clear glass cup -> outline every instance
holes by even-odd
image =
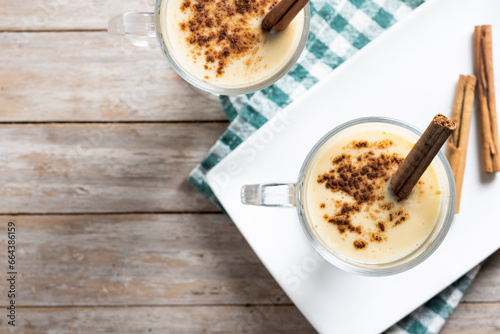
[[[232,87],[221,87],[207,81],[200,80],[183,68],[180,63],[175,57],[175,53],[172,49],[168,36],[163,36],[162,31],[162,20],[160,20],[160,13],[162,2],[167,0],[155,0],[154,13],[134,13],[130,12],[111,18],[108,23],[108,32],[113,35],[119,35],[124,36],[134,45],[143,47],[147,47],[159,45],[165,57],[176,72],[185,80],[192,85],[204,91],[217,95],[238,95],[251,93],[267,87],[274,83],[286,74],[294,65],[305,47],[309,30],[310,20],[310,7],[308,3],[303,10],[302,33],[299,41],[293,54],[283,66],[261,80],[253,83],[245,83]]]
[[[422,133],[414,127],[398,120],[382,117],[368,117],[353,120],[343,124],[332,130],[316,143],[304,160],[296,183],[244,185],[241,189],[241,199],[243,204],[251,205],[277,207],[296,207],[300,223],[307,238],[318,253],[329,262],[339,268],[352,273],[370,276],[382,276],[400,273],[414,267],[430,256],[438,247],[445,237],[451,225],[454,214],[456,195],[453,173],[444,154],[441,150],[431,164],[436,172],[441,192],[440,201],[437,217],[429,236],[420,246],[409,254],[394,261],[383,263],[367,263],[351,259],[329,246],[321,237],[313,226],[305,207],[305,186],[308,176],[309,167],[313,165],[318,152],[330,139],[344,130],[360,124],[380,123],[394,125],[401,129],[403,136],[415,143]]]

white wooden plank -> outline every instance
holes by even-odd
[[[440,334],[491,334],[500,332],[500,303],[484,304],[466,303],[468,304],[460,304],[451,316],[449,320],[445,325]]]
[[[209,148],[226,128],[226,124],[210,123],[194,124],[155,124],[55,125],[51,124],[35,125],[0,125],[0,212],[7,213],[121,212],[218,211],[200,192],[190,186],[186,180],[189,173],[204,156]]]
[[[0,33],[0,121],[179,121],[226,120],[218,101],[217,97],[198,91],[179,77],[164,58],[159,48],[148,49],[135,47],[123,39],[110,37],[106,32],[75,32],[53,33]]]
[[[294,306],[224,306],[220,307],[166,307],[94,308],[51,308],[19,309],[19,325],[11,333],[35,334],[44,333],[72,333],[87,334],[110,333],[128,334],[143,333],[275,333],[303,334],[315,333],[313,329]],[[6,321],[4,315],[0,319],[0,326],[6,328]]]
[[[18,292],[17,303],[24,306],[101,305],[145,305],[280,304],[290,302],[250,248],[232,222],[224,214],[168,214],[164,215],[30,216],[0,217],[1,225],[5,227],[8,221],[13,221],[17,226],[17,252]],[[7,235],[3,232],[0,236],[0,249],[7,250]],[[7,296],[7,284],[0,284],[0,296]],[[0,263],[7,263],[7,252],[0,253]]]
[[[6,0],[0,0],[0,30],[28,31],[47,30],[57,30],[68,29],[72,30],[81,29],[105,29],[109,18],[113,16],[126,12],[139,11],[152,11],[154,7],[154,0],[111,0],[106,1],[90,0],[73,1],[65,0],[29,0],[21,2],[17,2]]]

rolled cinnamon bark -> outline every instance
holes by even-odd
[[[481,125],[483,168],[486,173],[494,173],[500,171],[500,148],[495,96],[493,69],[492,42],[492,33],[491,26],[488,25],[484,26],[476,26],[474,33],[475,74],[478,80],[477,92]]]
[[[390,181],[389,187],[393,193],[400,201],[407,197],[439,151],[442,146],[454,130],[456,126],[454,122],[443,115],[437,114],[407,156],[400,165]]]
[[[292,21],[296,16],[305,6],[309,0],[281,0],[264,18],[262,22],[262,28],[267,31],[274,32],[279,32],[285,30]]]
[[[455,213],[459,213],[460,200],[464,174],[470,126],[474,101],[474,92],[476,84],[476,77],[471,75],[468,76],[460,75],[459,81],[457,85],[454,103],[451,118],[456,124],[457,128],[452,134],[448,143],[447,152],[447,157],[454,175],[456,187],[456,202]]]

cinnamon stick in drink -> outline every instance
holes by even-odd
[[[491,25],[475,26],[474,37],[475,71],[478,82],[477,89],[477,94],[479,102],[479,108],[482,138],[482,147],[483,167],[485,172],[492,173],[500,171],[500,151],[498,125],[496,110],[496,106],[493,71],[492,36]]]
[[[266,31],[275,32],[279,32],[285,30],[292,21],[296,16],[305,6],[309,0],[282,0],[272,9],[267,13],[262,22],[262,29]]]
[[[390,181],[389,187],[395,196],[400,200],[405,199],[411,192],[413,188],[439,151],[442,146],[454,130],[456,126],[454,122],[443,115],[437,114],[407,156],[400,165]]]
[[[451,118],[455,123],[457,127],[449,139],[447,150],[447,158],[453,171],[456,187],[456,202],[455,213],[459,212],[462,185],[465,168],[466,157],[471,119],[474,101],[474,92],[476,84],[476,77],[472,75],[466,76],[460,75],[456,90]]]

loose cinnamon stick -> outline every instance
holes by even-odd
[[[443,115],[437,114],[423,134],[403,161],[391,179],[389,186],[395,196],[400,200],[405,199],[411,192],[413,188],[432,161],[450,135],[455,130],[456,126],[454,122]]]
[[[267,31],[274,32],[279,32],[285,30],[295,17],[305,6],[309,0],[281,0],[264,18],[262,24],[262,28]]]
[[[455,213],[459,212],[462,184],[464,175],[469,133],[474,100],[474,92],[476,84],[476,77],[471,75],[468,76],[460,75],[456,91],[451,118],[455,123],[457,128],[452,134],[448,143],[447,152],[447,157],[454,175],[456,187],[456,202]]]
[[[482,147],[483,167],[485,172],[492,173],[500,171],[500,151],[498,125],[496,110],[496,106],[494,86],[491,26],[488,25],[484,26],[476,26],[474,33],[475,70],[478,81],[477,85],[482,138]]]

